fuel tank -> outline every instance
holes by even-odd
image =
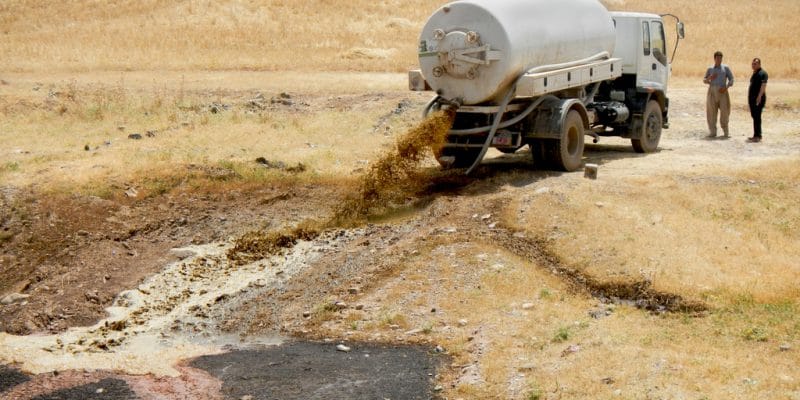
[[[598,0],[464,0],[450,3],[436,10],[426,22],[419,40],[419,58],[421,73],[432,89],[445,99],[457,100],[463,104],[474,105],[499,102],[518,77],[531,69],[545,69],[549,66],[583,60],[606,52],[609,57],[615,46],[615,26],[607,9]]]

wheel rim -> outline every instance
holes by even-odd
[[[652,144],[657,140],[660,133],[660,128],[658,119],[656,115],[651,114],[647,121],[645,133],[644,138],[647,142]]]
[[[579,142],[578,134],[578,130],[575,126],[571,126],[567,134],[567,150],[569,155],[573,156],[577,153],[578,149],[578,140]]]

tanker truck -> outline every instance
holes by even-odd
[[[684,37],[684,24],[671,14],[662,15],[626,12],[610,12],[597,0],[466,0],[452,2],[436,10],[424,25],[419,41],[419,69],[409,71],[409,88],[415,91],[434,91],[435,95],[425,107],[424,115],[439,109],[456,108],[456,115],[445,144],[436,155],[441,166],[465,168],[468,174],[479,164],[490,146],[506,154],[528,145],[535,165],[556,170],[573,171],[583,167],[584,136],[590,136],[596,144],[603,135],[629,138],[635,152],[648,153],[657,150],[663,128],[669,127],[667,87],[670,72],[663,16],[675,18],[676,39],[673,57],[679,40]]]

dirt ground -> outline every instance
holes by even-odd
[[[408,208],[358,228],[328,230],[315,239],[292,246],[283,253],[242,266],[229,262],[225,255],[233,239],[255,229],[277,230],[310,219],[325,219],[345,194],[341,187],[320,185],[241,187],[200,192],[179,190],[143,199],[120,197],[110,200],[91,197],[40,194],[12,187],[0,187],[2,296],[19,295],[0,307],[0,328],[7,366],[0,366],[0,392],[8,399],[103,398],[206,398],[211,399],[336,398],[431,398],[449,382],[447,370],[452,368],[438,343],[408,332],[408,325],[380,313],[388,284],[406,277],[393,269],[400,263],[413,261],[421,248],[491,242],[520,257],[532,260],[567,283],[574,293],[626,302],[645,310],[703,313],[702,303],[671,293],[657,293],[642,285],[609,285],[562,265],[545,243],[507,228],[499,216],[508,203],[543,180],[566,191],[583,173],[563,174],[532,169],[529,152],[522,150],[514,155],[495,155],[470,177],[427,169],[430,180],[421,192],[409,194]],[[766,114],[765,142],[748,145],[749,121],[739,108],[730,140],[706,140],[701,90],[680,87],[673,91],[672,128],[665,131],[658,154],[636,155],[626,140],[604,139],[597,145],[587,145],[586,162],[599,163],[601,176],[644,175],[655,172],[679,174],[699,168],[714,169],[733,163],[744,166],[799,154],[797,114]],[[409,316],[442,313],[429,293],[408,293]],[[443,285],[477,285],[472,276],[430,275],[435,293]],[[365,320],[382,329],[355,330]],[[282,344],[283,355],[273,355],[269,344]],[[73,361],[62,363],[50,357],[73,357]],[[306,101],[323,104],[331,99],[322,97]],[[283,383],[280,387],[265,385],[270,379]],[[288,360],[280,359],[293,352],[302,354]],[[774,141],[769,131],[783,132]],[[413,97],[411,109],[422,107]]]

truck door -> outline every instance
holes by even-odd
[[[652,54],[651,79],[661,85],[663,92],[666,93],[667,86],[670,73],[670,69],[667,56],[665,35],[664,28],[662,21],[654,20],[650,22],[650,26]]]
[[[663,25],[662,21],[654,20],[644,20],[642,23],[642,57],[638,72],[639,78],[638,86],[666,92],[667,82],[669,74],[669,66],[666,51],[666,44]]]

